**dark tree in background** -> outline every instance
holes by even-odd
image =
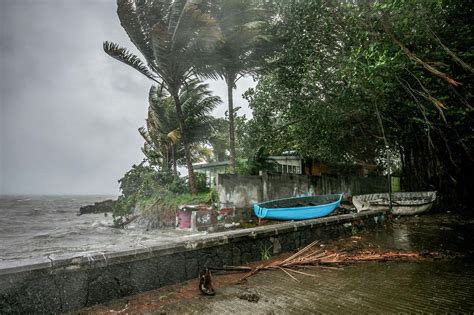
[[[237,82],[242,76],[254,73],[262,64],[262,57],[270,40],[268,35],[264,35],[270,13],[264,9],[257,7],[257,3],[253,0],[215,0],[213,13],[221,31],[222,36],[220,41],[216,46],[212,54],[208,55],[202,73],[205,77],[216,79],[221,78],[226,82],[227,88],[228,109],[229,159],[229,173],[235,173],[236,159],[235,136],[235,122],[236,113],[234,109],[233,94]]]
[[[254,148],[265,145],[271,153],[277,154],[287,150],[296,150],[307,157],[348,163],[359,162],[380,164],[385,154],[385,142],[389,145],[391,152],[398,156],[404,189],[411,190],[438,189],[444,204],[455,205],[467,205],[473,173],[473,155],[474,121],[472,99],[474,38],[472,29],[473,7],[469,2],[457,0],[429,1],[362,1],[340,2],[318,0],[296,1],[271,1],[279,14],[272,30],[279,42],[279,49],[266,63],[256,88],[246,93],[253,111],[253,119],[247,122]],[[377,118],[377,111],[381,117],[381,123]]]

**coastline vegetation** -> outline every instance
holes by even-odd
[[[273,168],[265,157],[292,150],[305,158],[329,161],[343,165],[368,164],[386,167],[386,153],[390,151],[405,190],[438,190],[441,202],[456,207],[466,207],[470,193],[470,182],[473,175],[474,113],[472,98],[474,53],[473,8],[468,2],[459,0],[413,1],[381,1],[273,0],[186,0],[148,1],[118,0],[118,15],[122,25],[143,58],[134,55],[116,44],[104,42],[105,52],[148,77],[155,84],[150,90],[148,119],[140,132],[144,139],[145,162],[133,168],[121,181],[122,194],[116,215],[158,200],[170,206],[189,200],[204,201],[206,192],[199,189],[199,176],[195,175],[192,164],[198,161],[230,161],[230,173],[255,174],[260,170]],[[234,106],[232,94],[239,77],[250,73],[259,83],[244,94],[254,115],[250,119],[237,115],[239,108]],[[228,110],[226,119],[214,119],[209,113],[221,103],[200,80],[224,78],[228,91]],[[187,179],[179,177],[177,166],[186,166],[190,175]]]
[[[196,184],[197,194],[191,194],[188,188],[186,177],[175,177],[168,172],[161,172],[143,162],[133,166],[119,181],[122,194],[119,196],[112,215],[116,226],[121,226],[133,216],[147,211],[152,206],[157,205],[164,211],[173,213],[179,205],[188,204],[212,204],[216,202],[216,191],[208,187],[204,174],[196,174]]]

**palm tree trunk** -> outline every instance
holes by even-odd
[[[181,104],[179,98],[178,93],[173,93],[172,95],[175,103],[181,134],[181,139],[182,139],[185,152],[186,162],[188,170],[189,185],[192,194],[195,195],[197,191],[196,192],[195,178],[191,159],[191,155],[186,133],[185,126],[184,116],[182,111]]]
[[[165,167],[166,165],[166,170],[167,172],[170,171],[171,167],[170,169],[170,163],[171,165],[170,160],[171,162],[170,157],[170,151],[172,148],[172,143],[169,147],[167,144],[166,149],[166,158],[165,163],[163,163]]]
[[[173,173],[174,177],[177,178],[178,176],[177,168],[176,157],[175,144],[171,144],[172,153],[172,157]]]
[[[229,167],[229,171],[231,174],[235,174],[236,161],[235,148],[235,132],[234,121],[233,98],[233,89],[235,82],[235,75],[228,75],[227,80],[226,78],[228,97],[228,102],[229,124],[229,148],[230,156]]]

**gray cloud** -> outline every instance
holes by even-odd
[[[134,50],[118,20],[114,1],[62,1],[56,0],[26,1],[2,0],[0,4],[1,19],[0,32],[0,64],[1,68],[0,87],[1,98],[0,121],[0,194],[115,194],[119,191],[117,181],[132,164],[142,160],[140,148],[143,143],[136,129],[143,125],[147,108],[147,93],[151,83],[138,73],[107,56],[102,50],[102,42],[108,39]],[[246,104],[239,95],[254,83],[249,77],[241,81],[236,95],[236,104],[244,107],[242,113],[250,114]],[[221,82],[211,82],[211,88],[225,100],[225,85]],[[216,115],[223,116],[225,106],[216,110]]]

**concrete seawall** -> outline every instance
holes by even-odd
[[[312,176],[292,174],[264,174],[260,176],[254,175],[245,176],[232,174],[219,174],[217,187],[219,198],[220,208],[247,208],[252,207],[253,203],[283,198],[339,193],[343,192],[350,195],[374,193],[388,191],[387,178],[383,176],[372,176],[368,177],[354,176]]]
[[[200,267],[209,266],[238,265],[260,260],[263,251],[270,249],[275,254],[295,250],[317,239],[327,240],[349,235],[354,231],[382,225],[386,217],[384,211],[368,211],[361,213],[344,215],[237,230],[211,234],[189,238],[178,243],[109,254],[47,261],[40,261],[36,264],[0,269],[0,313],[61,313],[108,301],[113,299],[196,278]]]

